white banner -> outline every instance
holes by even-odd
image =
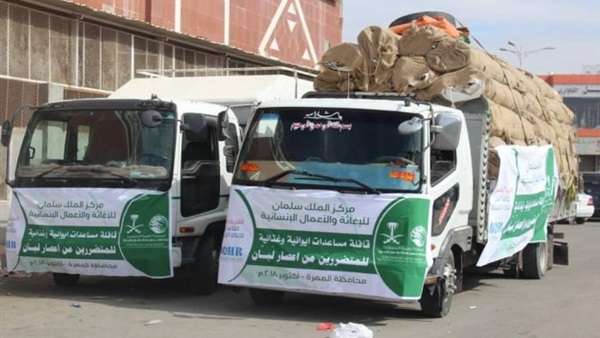
[[[31,272],[50,272],[91,275],[124,276],[145,276],[157,278],[169,277],[173,275],[171,264],[171,232],[168,194],[142,190],[98,188],[18,188],[13,190],[14,195],[7,227],[6,242],[6,253],[8,268],[12,270],[21,270]]]
[[[558,186],[558,176],[556,163],[552,146],[500,146],[496,148],[500,159],[500,167],[498,181],[489,199],[488,224],[488,241],[476,265],[482,266],[513,255],[522,250],[529,242],[544,242],[546,238],[546,227],[548,216],[555,202]]]
[[[230,198],[228,217],[220,259],[219,274],[219,283],[242,286],[333,294],[384,300],[415,300],[420,298],[426,274],[432,263],[429,239],[431,212],[431,201],[427,196],[393,195],[366,195],[344,194],[333,191],[307,190],[294,191],[254,187],[233,186]]]

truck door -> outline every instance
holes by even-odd
[[[218,142],[216,130],[216,122],[208,119],[205,131],[201,137],[193,140],[183,139],[181,193],[181,198],[180,209],[182,217],[188,217],[203,213],[217,208],[219,204],[220,186],[220,168],[218,158]]]
[[[433,197],[432,230],[432,236],[440,235],[444,230],[457,204],[459,195],[459,189],[456,155],[456,151],[442,150],[431,149],[431,161],[430,165],[431,171],[430,177],[431,195]]]

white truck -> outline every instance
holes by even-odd
[[[14,178],[6,183],[12,188],[13,196],[6,237],[6,253],[8,269],[35,272],[52,272],[57,285],[74,285],[81,275],[172,277],[176,268],[189,265],[194,289],[203,294],[211,293],[216,287],[217,262],[215,254],[219,249],[223,229],[233,162],[227,162],[221,150],[226,146],[232,151],[239,146],[240,138],[236,116],[225,107],[196,101],[176,100],[168,102],[148,97],[148,99],[84,99],[49,103],[36,107],[27,128],[18,158]],[[226,140],[218,134],[217,117],[219,113],[229,115],[231,138]],[[3,126],[3,145],[9,146],[11,125],[8,120]]]
[[[419,301],[424,315],[441,318],[448,313],[454,293],[461,290],[464,270],[475,265],[505,269],[506,274],[539,280],[553,264],[554,222],[564,213],[566,194],[557,197],[558,177],[552,146],[504,146],[497,148],[502,163],[498,180],[488,180],[489,102],[484,96],[465,102],[459,110],[448,106],[417,101],[391,93],[366,93],[362,92],[320,93],[314,92],[302,99],[263,103],[249,123],[235,168],[219,269],[219,284],[247,287],[254,302],[260,305],[281,302],[285,292],[311,293],[390,301]],[[568,246],[561,244],[557,253],[568,254]]]
[[[217,266],[224,226],[235,155],[240,145],[242,129],[238,118],[231,108],[205,101],[227,99],[238,104],[234,109],[244,106],[253,107],[276,87],[278,92],[267,97],[272,100],[282,96],[289,98],[298,97],[298,79],[284,75],[256,75],[250,76],[134,79],[105,99],[82,99],[47,103],[35,108],[24,137],[13,174],[7,173],[7,184],[12,190],[12,200],[6,238],[6,255],[9,270],[22,270],[30,272],[51,272],[57,285],[74,285],[82,275],[171,277],[176,273],[190,277],[192,290],[200,294],[211,294],[217,286]],[[3,123],[2,144],[10,150],[13,121]],[[217,124],[218,116],[227,117],[228,131],[226,138]]]

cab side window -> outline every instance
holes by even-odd
[[[440,150],[432,150],[431,155],[431,186],[435,186],[443,178],[447,175],[452,172],[456,169],[456,151]]]
[[[216,149],[215,145],[212,140],[215,133],[210,127],[206,127],[210,129],[206,138],[201,140],[195,140],[191,142],[186,142],[184,148],[182,155],[182,162],[185,169],[186,166],[186,161],[189,166],[189,162],[202,161],[213,161],[217,160],[216,153]]]
[[[218,145],[216,128],[215,123],[208,123],[205,132],[199,139],[190,140],[184,137],[184,143],[182,155],[181,206],[180,212],[183,217],[189,217],[216,209],[219,203],[220,189],[220,165],[218,161]]]

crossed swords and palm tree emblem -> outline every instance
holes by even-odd
[[[128,229],[126,233],[129,234],[133,233],[140,234],[141,232],[139,228],[144,226],[143,225],[143,224],[136,225],[136,222],[140,215],[134,214],[129,216],[132,222],[132,224],[128,225],[127,226]]]
[[[391,242],[399,245],[400,243],[397,239],[403,236],[402,234],[394,235],[394,231],[398,228],[399,224],[396,222],[388,222],[387,225],[388,229],[390,230],[390,234],[382,234],[382,236],[386,238],[383,242],[383,244],[387,244]]]

